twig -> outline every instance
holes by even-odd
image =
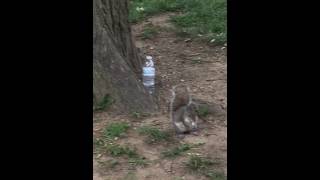
[[[208,79],[205,81],[215,81],[222,80],[224,79]]]
[[[173,161],[172,159],[170,166],[170,171],[172,174],[172,169]]]
[[[193,54],[188,55],[190,56],[197,56],[202,54],[200,53],[197,53]]]

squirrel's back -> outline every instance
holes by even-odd
[[[172,111],[174,111],[178,109],[178,108],[182,106],[187,105],[192,102],[191,98],[190,91],[188,87],[189,86],[183,85],[177,85],[179,86],[174,86],[172,90],[171,89],[172,93],[171,103],[170,107]]]

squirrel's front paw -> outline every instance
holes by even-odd
[[[200,134],[196,131],[191,132],[192,135],[198,136]]]
[[[180,139],[183,139],[185,136],[185,134],[179,134],[176,136]]]

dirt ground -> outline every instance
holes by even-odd
[[[147,179],[166,180],[176,180],[180,179],[191,180],[199,180],[206,179],[206,177],[198,174],[190,173],[185,167],[185,163],[189,157],[187,153],[174,159],[161,158],[161,152],[175,145],[174,143],[162,143],[151,145],[145,143],[143,137],[134,130],[143,125],[149,125],[164,130],[173,129],[168,115],[167,106],[170,96],[169,89],[174,85],[182,83],[189,85],[192,89],[193,97],[199,99],[209,102],[216,105],[218,110],[215,114],[211,114],[204,120],[200,122],[200,130],[198,136],[192,135],[188,135],[183,139],[176,139],[183,143],[205,143],[197,148],[190,149],[189,153],[198,153],[202,156],[217,159],[220,163],[217,169],[222,171],[226,176],[227,172],[227,116],[226,112],[227,106],[227,57],[226,55],[227,47],[210,45],[210,44],[192,39],[180,37],[172,30],[173,26],[169,22],[169,18],[171,14],[164,14],[152,17],[141,23],[133,25],[133,33],[136,42],[136,46],[141,49],[147,55],[153,56],[155,60],[157,97],[160,104],[160,112],[145,118],[135,119],[130,116],[116,116],[107,112],[101,113],[95,113],[93,116],[94,130],[94,137],[99,137],[104,127],[110,123],[122,121],[129,122],[131,126],[126,136],[115,141],[119,144],[128,144],[137,148],[137,153],[144,155],[149,162],[147,167],[136,167],[133,169],[125,163],[125,159],[119,159],[120,164],[113,169],[101,167],[98,162],[110,159],[107,155],[95,154],[93,158],[94,172],[93,180],[111,180],[134,179],[143,180]],[[158,34],[154,37],[150,39],[143,39],[142,33],[145,26],[150,23],[158,29]]]

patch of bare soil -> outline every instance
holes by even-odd
[[[169,23],[169,17],[174,14],[163,14],[152,17],[147,20],[132,27],[137,47],[141,49],[145,54],[153,56],[155,60],[156,72],[156,87],[158,90],[157,96],[161,109],[160,113],[141,119],[136,119],[126,116],[115,116],[107,112],[94,114],[94,137],[99,137],[104,127],[109,123],[122,121],[129,122],[131,126],[126,136],[115,141],[117,143],[123,145],[128,145],[136,148],[138,153],[144,156],[148,161],[148,166],[144,167],[137,166],[133,169],[120,159],[120,164],[114,168],[103,168],[98,162],[108,160],[109,157],[95,154],[93,158],[94,166],[94,180],[111,180],[130,179],[145,180],[149,179],[164,180],[176,180],[180,179],[189,180],[196,180],[206,179],[205,176],[190,173],[185,166],[188,157],[187,153],[172,160],[161,157],[161,152],[175,146],[179,141],[182,143],[205,143],[197,148],[193,148],[188,152],[193,153],[197,153],[205,157],[211,157],[220,161],[218,169],[227,174],[227,116],[226,112],[227,104],[227,65],[226,48],[209,46],[205,43],[196,40],[178,37],[174,31],[172,31],[173,26]],[[173,86],[182,83],[190,85],[194,99],[200,99],[215,105],[217,108],[217,112],[210,115],[200,122],[200,130],[198,136],[192,135],[188,135],[183,139],[177,139],[177,142],[169,143],[160,143],[152,145],[146,143],[143,136],[139,135],[136,130],[139,126],[148,125],[164,130],[173,130],[168,114],[168,104],[170,96],[169,89]],[[144,40],[140,37],[146,24],[151,24],[157,28],[158,33],[154,38]]]

